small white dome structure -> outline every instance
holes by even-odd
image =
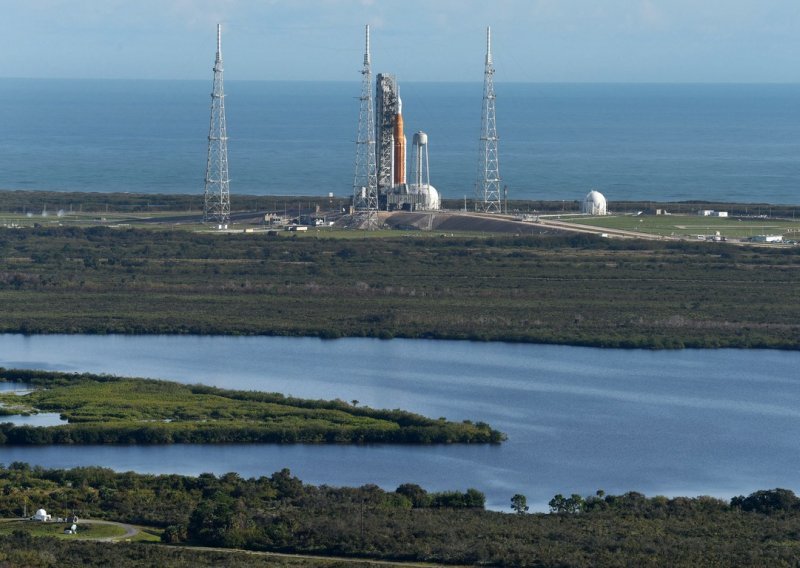
[[[603,194],[598,191],[592,190],[585,197],[581,205],[581,212],[590,215],[607,215],[607,202]]]
[[[33,520],[44,522],[50,521],[52,517],[48,514],[46,512],[44,509],[38,509],[34,515]]]
[[[439,193],[433,185],[428,185],[424,190],[426,194],[427,202],[427,210],[437,210],[441,208],[441,198]]]
[[[420,185],[422,186],[412,185],[409,189],[409,194],[417,196],[416,202],[418,210],[438,210],[441,206],[441,200],[440,195],[434,186],[427,184]]]

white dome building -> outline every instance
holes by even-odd
[[[581,212],[590,215],[607,215],[607,202],[605,197],[599,192],[595,190],[591,190],[585,197],[581,205]]]
[[[46,513],[47,512],[43,509],[38,509],[34,515],[33,520],[44,522],[47,522],[51,520],[51,515]]]
[[[421,210],[439,210],[441,206],[441,200],[440,195],[434,186],[428,184],[424,184],[420,186],[412,185],[409,192],[412,195],[416,195],[417,208]]]

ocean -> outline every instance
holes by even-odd
[[[549,84],[496,84],[500,171],[510,199],[577,200],[596,188],[611,202],[703,200],[782,204],[800,204],[800,85]],[[203,81],[0,79],[0,189],[157,193],[203,193],[212,80]],[[249,82],[225,80],[232,204],[237,194],[349,196],[352,190],[360,86],[358,82]],[[399,77],[407,138],[420,129],[429,134],[430,178],[446,199],[472,196],[477,178],[482,94],[481,83],[403,83]]]

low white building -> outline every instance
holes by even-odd
[[[770,243],[783,243],[783,235],[758,235],[750,238],[751,242]]]
[[[46,513],[45,509],[38,509],[31,519],[35,521],[46,522],[50,521],[53,517],[51,515]]]

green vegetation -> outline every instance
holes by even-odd
[[[17,531],[9,536],[0,535],[0,565],[9,568],[110,568],[140,568],[144,566],[163,568],[194,568],[210,566],[232,568],[348,568],[352,563],[342,561],[308,558],[294,558],[278,555],[261,555],[248,552],[200,550],[182,547],[169,547],[138,543],[121,544],[63,539],[34,537],[23,531]],[[368,564],[372,568],[378,568],[389,565],[378,562]]]
[[[123,536],[126,532],[121,526],[101,524],[80,521],[77,535],[65,534],[64,530],[73,524],[69,522],[41,522],[25,520],[14,520],[12,521],[0,521],[0,535],[6,535],[22,530],[34,536],[52,536],[57,538],[82,539],[109,539]]]
[[[527,504],[527,499],[525,495],[519,494],[515,494],[511,499],[511,508],[518,514],[525,514],[529,510],[529,506]]]
[[[482,494],[476,490],[430,493],[417,485],[405,484],[390,492],[369,484],[356,489],[306,485],[285,469],[268,477],[244,479],[232,473],[217,477],[208,473],[195,477],[117,473],[101,468],[49,470],[18,463],[0,469],[0,517],[19,516],[24,502],[56,512],[64,508],[84,518],[103,518],[163,527],[163,543],[213,546],[263,551],[467,565],[520,566],[708,566],[794,566],[800,553],[800,500],[792,491],[781,489],[761,491],[727,501],[708,497],[648,497],[634,492],[618,495],[571,496],[573,507],[548,513],[502,513],[483,510]],[[149,545],[116,546],[117,552],[89,547],[83,550],[98,550],[97,554],[146,555],[152,559],[164,554],[164,564],[150,559],[150,565],[170,566],[176,550]],[[0,537],[0,551],[27,550],[65,546],[19,533]],[[68,556],[86,554],[73,547]],[[201,564],[213,563],[208,556]]]
[[[713,243],[659,242],[607,239],[588,235],[558,236],[455,238],[408,233],[384,238],[329,239],[258,234],[200,234],[183,231],[64,227],[0,231],[0,332],[43,333],[159,333],[302,335],[330,338],[349,336],[471,339],[646,348],[713,347],[765,347],[797,349],[800,345],[800,248],[769,249]]]
[[[400,410],[377,410],[340,401],[316,401],[290,398],[274,393],[228,390],[200,385],[185,385],[171,382],[85,374],[71,374],[19,370],[11,371],[0,368],[0,380],[30,384],[37,389],[24,397],[0,393],[0,403],[18,413],[57,412],[70,423],[56,426],[15,426],[9,422],[0,424],[0,443],[15,445],[132,443],[140,444],[257,442],[262,443],[499,443],[506,437],[483,422],[452,423],[442,419],[432,419]]]

